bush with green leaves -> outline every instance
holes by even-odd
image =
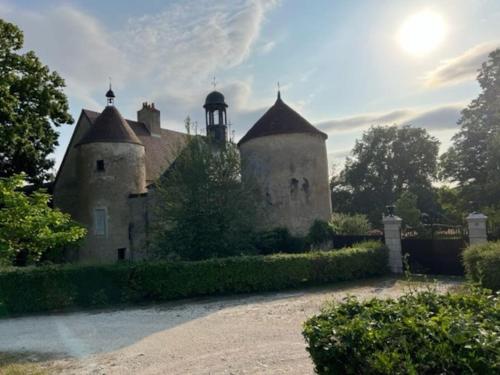
[[[112,265],[74,265],[13,268],[0,271],[0,309],[5,314],[18,314],[78,307],[107,306],[129,303],[163,301],[180,298],[219,294],[268,291],[352,280],[383,275],[387,273],[388,255],[386,247],[379,242],[365,242],[352,248],[328,252],[313,252],[301,254],[278,254],[267,256],[246,256],[226,258],[219,258],[190,262],[166,262],[120,263]]]
[[[371,229],[371,225],[366,215],[357,214],[333,213],[329,223],[333,231],[337,235],[367,235]]]
[[[463,253],[463,262],[467,277],[473,281],[480,283],[483,287],[495,290],[500,290],[500,241],[497,241],[468,247]]]
[[[268,231],[257,233],[255,236],[255,247],[259,253],[265,255],[277,253],[299,253],[308,251],[308,247],[305,238],[297,236],[292,236],[287,228],[275,228],[275,229]]]
[[[24,254],[28,263],[36,263],[41,259],[42,255],[48,251],[60,250],[63,246],[74,245],[85,236],[87,230],[72,220],[70,216],[57,209],[49,207],[50,195],[40,189],[28,195],[21,190],[25,176],[21,174],[6,178],[0,178],[0,265],[11,264],[20,253]]]
[[[313,359],[317,374],[500,374],[500,295],[492,295],[479,289],[474,289],[460,294],[438,294],[432,291],[410,292],[396,300],[392,299],[373,299],[363,302],[349,296],[343,303],[332,303],[324,308],[321,313],[305,322],[303,334],[307,342],[307,349]]]
[[[325,221],[319,220],[315,220],[309,230],[308,234],[306,238],[307,244],[312,248],[321,248],[325,246],[331,246],[333,231],[330,225]]]

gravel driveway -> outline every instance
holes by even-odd
[[[398,297],[406,287],[403,282],[392,279],[379,279],[324,288],[257,295],[187,300],[144,308],[137,308],[117,311],[87,312],[0,320],[0,352],[19,353],[33,361],[42,361],[40,365],[50,368],[50,373],[87,374],[313,374],[313,367],[305,348],[305,343],[301,334],[302,324],[307,318],[316,313],[325,301],[333,299],[340,300],[347,295],[355,295],[361,298],[377,297]],[[438,288],[445,289],[457,282],[447,281],[438,283]]]

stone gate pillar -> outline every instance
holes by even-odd
[[[391,272],[396,273],[402,273],[403,271],[402,253],[401,236],[401,227],[402,219],[397,216],[393,215],[383,216],[384,231],[385,243],[389,250],[389,265]]]
[[[487,242],[487,225],[486,227],[487,216],[481,213],[475,212],[469,214],[466,219],[468,224],[469,237],[469,241],[470,245],[482,244]]]

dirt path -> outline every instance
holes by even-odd
[[[70,374],[313,374],[313,367],[305,348],[305,343],[301,334],[302,324],[307,318],[316,313],[325,301],[333,299],[340,300],[347,295],[355,295],[361,298],[377,297],[398,297],[406,287],[401,281],[386,279],[347,284],[335,287],[276,293],[254,296],[239,296],[227,298],[211,298],[171,303],[153,307],[117,311],[91,312],[0,320],[0,352],[26,353],[34,362],[51,355],[53,359],[40,365],[50,367],[50,372],[60,372]],[[443,290],[457,283],[451,282],[442,282],[437,286]]]

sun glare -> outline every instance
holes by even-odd
[[[444,39],[446,31],[445,23],[442,17],[438,14],[428,10],[426,10],[415,14],[406,19],[400,28],[398,36],[399,42],[402,48],[409,53],[415,55],[424,55],[434,50]]]

